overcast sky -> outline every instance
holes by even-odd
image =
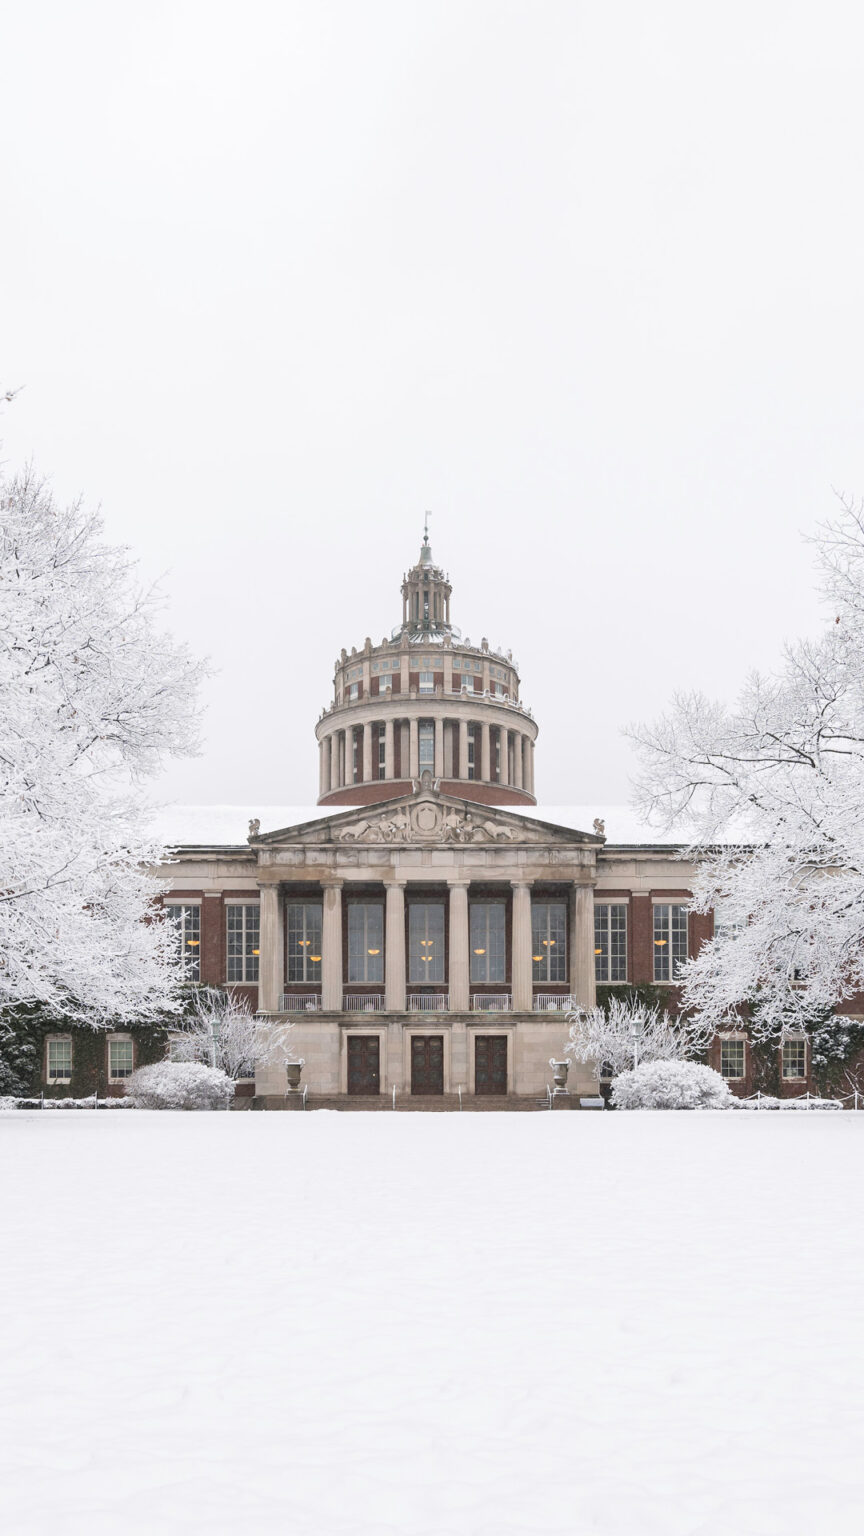
[[[164,573],[170,627],[213,660],[203,756],[166,773],[163,793],[180,801],[305,804],[318,794],[314,721],[330,695],[335,654],[399,623],[401,574],[418,556],[424,508],[432,509],[432,549],[454,581],[453,619],[468,636],[512,648],[540,728],[536,780],[540,802],[606,804],[626,799],[632,762],[620,728],[662,710],[674,689],[697,687],[728,697],[750,665],[771,666],[783,640],[820,622],[805,534],[834,510],[833,489],[864,494],[864,210],[864,10],[859,3],[488,0],[101,4],[28,2],[1,7],[0,68],[3,132],[0,262],[0,384],[25,388],[1,421],[7,464],[32,456],[63,498],[79,492],[102,506],[111,538],[134,546],[149,577]]]

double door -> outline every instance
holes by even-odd
[[[347,1041],[348,1083],[347,1090],[349,1095],[377,1095],[380,1091],[380,1037],[376,1035],[349,1035]]]
[[[506,1095],[508,1090],[508,1041],[506,1035],[477,1035],[475,1039],[475,1095]]]

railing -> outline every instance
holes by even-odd
[[[471,1002],[473,1011],[494,1012],[511,1012],[511,998],[509,994],[498,993],[494,994],[478,994],[473,995]]]
[[[343,1012],[379,1012],[384,1010],[384,996],[380,994],[348,994],[343,996]]]
[[[408,998],[408,1006],[409,1012],[436,1012],[449,1011],[449,994],[427,994],[410,994]]]
[[[533,999],[533,1011],[538,1012],[564,1012],[573,1010],[574,1004],[572,996],[547,993],[535,993]]]
[[[534,718],[532,710],[508,695],[498,696],[491,690],[478,692],[471,688],[462,688],[458,690],[448,690],[437,684],[433,693],[421,692],[415,687],[411,687],[407,692],[395,693],[388,689],[378,695],[366,694],[356,699],[345,699],[341,702],[335,702],[321,711],[318,722],[345,709],[353,709],[363,706],[367,708],[391,703],[397,707],[409,701],[420,702],[433,699],[478,701],[490,703],[523,716],[533,722]]]
[[[305,994],[283,993],[281,1001],[281,1011],[291,1013],[316,1012],[321,1010],[321,997],[317,994]]]

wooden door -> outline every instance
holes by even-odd
[[[348,1095],[369,1095],[378,1094],[380,1090],[380,1040],[379,1036],[349,1035],[347,1040],[348,1056]]]
[[[440,1095],[444,1093],[443,1070],[443,1035],[415,1036],[411,1039],[411,1095]]]
[[[475,1039],[475,1094],[506,1095],[508,1090],[507,1074],[508,1060],[508,1041],[506,1035],[477,1035]]]

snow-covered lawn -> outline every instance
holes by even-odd
[[[864,1348],[862,1342],[864,1116],[673,1115],[23,1114],[0,1115],[3,1263],[0,1290],[0,1524],[6,1533],[313,1533],[317,1536],[572,1536],[595,1531],[623,1536],[858,1534],[864,1526],[860,1449],[864,1435]]]

